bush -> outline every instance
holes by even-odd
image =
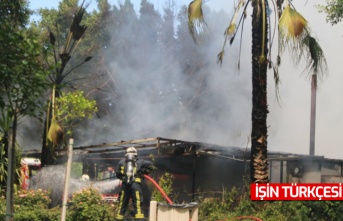
[[[90,221],[88,220],[97,221],[113,221],[116,207],[114,204],[110,204],[103,201],[101,195],[96,188],[87,188],[73,194],[72,198],[68,202],[69,206],[67,210],[66,220],[71,221]],[[14,220],[19,221],[57,221],[61,220],[61,207],[59,206],[49,209],[48,206],[52,200],[49,197],[49,192],[38,189],[39,190],[19,190],[14,196]],[[1,196],[0,201],[0,220],[5,220],[6,206],[6,200],[4,196]]]
[[[205,198],[198,200],[199,204],[199,220],[206,221],[224,221],[236,219],[243,216],[250,217],[255,217],[265,221],[272,221],[276,220],[281,221],[310,221],[343,220],[343,203],[340,201],[251,201],[249,195],[249,187],[240,192],[234,187],[230,192],[224,192],[222,197]]]
[[[58,207],[56,207],[52,209],[42,209],[28,210],[16,211],[14,215],[14,217],[15,221],[60,221],[61,219],[61,209]]]
[[[103,201],[100,193],[97,189],[93,188],[85,188],[73,194],[72,198],[69,202],[70,205],[67,216],[67,220],[74,221],[76,220],[81,221],[88,221],[90,220],[95,221],[99,221],[114,220],[114,216],[116,207],[114,204],[110,204]]]
[[[173,191],[172,186],[173,182],[173,178],[172,174],[165,172],[159,179],[158,184],[167,196],[169,196],[172,192]],[[167,201],[160,191],[156,188],[153,184],[149,183],[150,187],[152,190],[152,197],[151,195],[152,200],[154,200],[158,202],[163,202],[167,203]]]
[[[35,208],[42,209],[47,209],[48,204],[52,201],[51,200],[49,196],[50,193],[45,190],[40,189],[36,190],[20,190],[15,194],[14,199],[14,204],[15,210],[19,210],[24,209],[30,210]]]
[[[204,221],[224,221],[231,220],[238,217],[247,216],[255,217],[266,221],[270,220],[287,221],[307,221],[314,220],[318,221],[335,220],[343,220],[343,203],[340,201],[251,201],[249,197],[249,189],[239,190],[234,188],[230,191],[224,191],[220,197],[206,197],[200,196],[198,200],[199,206],[199,220]],[[66,220],[69,221],[110,221],[114,220],[117,205],[104,202],[98,190],[94,188],[85,188],[78,192],[74,193],[68,203],[67,214]],[[48,191],[38,190],[20,190],[14,196],[14,210],[15,208],[14,219],[17,221],[57,221],[61,220],[61,207],[59,206],[51,209],[47,208],[51,201]],[[5,220],[6,206],[6,201],[3,195],[0,198],[0,220]],[[165,187],[169,187],[170,176],[167,183],[159,183]]]
[[[48,204],[52,201],[49,197],[49,192],[39,189],[37,190],[20,190],[14,194],[13,204],[15,213],[14,214],[14,220],[19,221],[56,221],[60,220],[60,213],[61,213],[59,208],[52,209],[48,209]],[[0,217],[1,220],[5,220],[6,206],[6,200],[4,196],[1,196],[0,201],[0,208],[1,212]]]

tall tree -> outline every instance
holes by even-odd
[[[343,0],[326,0],[327,5],[319,5],[318,8],[320,12],[323,12],[327,14],[326,20],[332,24],[333,25],[337,24],[342,21],[343,15]]]
[[[294,54],[298,63],[300,58],[305,57],[308,68],[314,73],[319,75],[326,65],[324,56],[320,47],[316,40],[310,35],[310,31],[307,25],[307,21],[295,10],[288,0],[249,0],[251,1],[238,0],[235,10],[229,26],[225,31],[225,39],[222,51],[218,55],[218,62],[222,63],[224,55],[224,49],[228,40],[231,45],[234,40],[238,31],[238,27],[243,24],[246,17],[248,3],[251,4],[252,8],[252,108],[251,147],[250,178],[252,183],[262,183],[269,182],[268,174],[267,153],[267,116],[268,112],[267,95],[267,70],[268,66],[273,67],[274,73],[274,78],[278,83],[279,77],[278,68],[280,64],[280,54],[277,57],[277,61],[273,63],[271,57],[271,47],[269,33],[273,33],[268,29],[271,29],[269,7],[273,5],[275,14],[278,24],[278,32],[280,52],[282,52],[287,44]],[[190,33],[196,41],[203,36],[206,29],[206,24],[204,20],[202,9],[202,0],[194,0],[189,5],[188,9]]]
[[[112,27],[118,24],[125,17],[117,16],[119,10],[115,7],[110,5],[107,0],[97,0],[97,8],[91,10],[83,10],[87,9],[87,5],[77,0],[64,0],[60,2],[58,9],[49,9],[43,8],[38,10],[41,20],[30,24],[30,30],[41,37],[41,42],[45,43],[54,39],[55,43],[54,48],[56,54],[47,59],[46,66],[54,67],[57,60],[57,67],[50,72],[49,79],[51,83],[56,85],[56,99],[61,92],[72,91],[76,89],[83,91],[87,98],[92,98],[97,100],[98,111],[97,115],[102,118],[105,115],[109,113],[114,106],[113,98],[118,96],[115,91],[113,77],[109,74],[110,70],[107,65],[108,60],[106,57],[110,51],[111,41],[111,37],[116,39],[116,36],[112,36]],[[67,41],[66,36],[70,36],[71,32],[71,24],[76,24],[74,20],[82,17],[82,21],[78,20],[79,26],[88,27],[84,35],[79,39],[78,44],[69,44],[77,47],[69,53],[70,58],[67,63],[63,67],[61,57]],[[47,165],[57,163],[53,154],[52,143],[45,139],[49,128],[47,125],[44,131],[42,149],[42,164]],[[81,141],[86,142],[85,138],[88,131],[84,129],[89,122],[84,119],[75,129],[73,133],[76,142]],[[90,58],[92,55],[92,62],[87,62]],[[84,13],[80,16],[79,12]]]
[[[160,38],[162,43],[163,41],[163,45],[161,45],[163,52],[168,53],[175,54],[176,38],[175,39],[176,34],[175,27],[176,18],[175,14],[176,10],[175,11],[176,5],[175,7],[176,4],[174,0],[169,0],[169,4],[164,8],[164,12],[161,30],[160,33]]]
[[[141,6],[139,11],[140,15],[138,22],[137,33],[140,33],[136,37],[136,53],[138,53],[136,66],[141,66],[143,70],[145,70],[152,73],[151,66],[158,65],[158,61],[156,61],[155,56],[151,56],[147,57],[146,54],[148,50],[152,54],[160,54],[160,47],[158,47],[158,43],[160,32],[162,20],[160,14],[155,10],[153,5],[146,0],[141,0]],[[145,31],[149,26],[149,31]],[[157,64],[153,64],[154,61]]]
[[[7,145],[8,155],[6,206],[6,220],[12,220],[14,211],[13,204],[13,186],[15,165],[16,153],[16,149],[17,129],[20,118],[24,116],[35,116],[39,115],[39,110],[43,107],[39,101],[47,85],[46,79],[47,73],[42,67],[38,56],[45,53],[45,50],[30,33],[25,30],[25,26],[28,22],[29,12],[27,5],[27,1],[23,0],[19,1],[5,1],[1,1],[0,8],[1,25],[0,32],[0,46],[2,49],[0,53],[1,58],[0,65],[0,96],[1,128],[4,135],[4,139],[9,139],[3,143]]]
[[[63,129],[59,126],[54,114],[56,111],[55,98],[59,98],[62,89],[72,85],[71,83],[70,74],[77,68],[78,68],[93,58],[85,54],[90,51],[86,48],[82,48],[79,51],[79,43],[83,40],[87,27],[83,22],[86,6],[83,1],[79,7],[78,0],[63,0],[59,6],[59,11],[46,9],[41,9],[40,12],[43,18],[40,23],[31,25],[31,31],[36,32],[40,30],[44,33],[42,41],[47,40],[46,37],[49,37],[49,48],[52,52],[52,55],[45,57],[45,67],[50,70],[49,78],[51,85],[51,101],[50,101],[47,109],[43,132],[41,161],[43,166],[55,164],[54,150],[56,146],[63,147],[64,143]],[[51,140],[47,139],[49,134],[54,134],[57,139]]]

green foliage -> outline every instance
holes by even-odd
[[[6,147],[5,143],[8,142],[8,137],[1,137],[1,132],[0,135],[0,194],[4,192],[6,192],[5,191],[7,187],[7,177],[8,159],[6,151]],[[21,163],[21,154],[19,149],[15,148],[14,174],[15,175],[14,180],[14,188],[16,188],[21,185],[21,181],[20,177],[21,177],[20,171]]]
[[[0,162],[1,160],[0,167],[0,194],[6,186],[7,171],[8,161],[7,157],[5,155],[5,145],[2,143],[0,143]]]
[[[333,220],[343,220],[343,204],[339,201],[251,201],[249,197],[249,190],[238,191],[235,187],[231,191],[223,193],[223,196],[219,197],[212,197],[200,198],[198,199],[199,205],[199,220],[207,221],[220,220],[231,220],[238,217],[246,216],[255,217],[265,221],[272,221],[276,220],[283,221],[310,221],[314,220],[318,221]]]
[[[71,201],[69,202],[71,206],[69,207],[68,220],[72,221],[76,220],[81,221],[88,221],[90,220],[95,221],[99,221],[114,220],[114,210],[115,205],[106,203],[103,201],[101,195],[97,189],[93,188],[86,188],[73,194]]]
[[[158,185],[160,186],[167,196],[172,193],[173,189],[172,190],[173,178],[172,174],[166,172],[159,178]],[[161,193],[157,188],[153,187],[151,188],[154,188],[152,192],[152,196],[151,198],[158,202],[167,202],[163,195]]]
[[[84,118],[90,118],[97,112],[96,101],[88,99],[84,96],[82,91],[74,91],[76,92],[62,93],[61,97],[56,99],[58,107],[56,115],[58,120],[62,126],[68,128],[68,134],[71,134],[72,128],[76,122]]]
[[[39,189],[37,190],[21,190],[16,193],[14,197],[14,219],[17,221],[59,221],[61,218],[61,208],[58,206],[54,208],[47,208],[51,201],[49,197],[49,192]],[[114,220],[114,213],[116,206],[113,204],[109,204],[101,200],[101,196],[97,189],[91,188],[87,188],[75,193],[68,203],[67,215],[66,220],[71,221],[79,220],[80,221],[110,221]],[[0,198],[0,220],[5,220],[6,202],[5,197],[2,195]]]
[[[203,217],[199,220],[215,220],[222,219],[225,217],[231,217],[234,210],[243,211],[249,213],[251,210],[249,203],[245,204],[241,204],[241,196],[239,191],[235,187],[230,191],[224,191],[221,197],[209,196],[204,197],[200,196],[198,200],[199,204],[199,217]]]
[[[60,221],[61,219],[61,213],[60,209],[56,207],[57,208],[49,209],[42,209],[26,210],[16,213],[15,213],[14,217],[16,221]]]
[[[17,221],[56,221],[60,220],[60,213],[61,213],[59,208],[49,209],[47,207],[51,200],[49,197],[49,192],[40,189],[38,190],[19,190],[14,196],[14,219]],[[0,219],[3,220],[5,219],[6,204],[5,197],[1,195],[0,202]]]
[[[15,145],[17,132],[18,120],[23,116],[31,116],[38,117],[43,106],[41,102],[43,94],[47,86],[46,78],[48,73],[41,64],[40,55],[45,54],[46,48],[43,47],[31,33],[26,30],[25,26],[29,16],[29,11],[27,7],[28,1],[24,0],[16,1],[3,0],[0,5],[0,18],[1,22],[0,35],[0,66],[0,108],[1,112],[0,121],[1,130],[5,135],[12,134],[13,138],[13,142],[9,142],[6,135],[5,150],[16,150]],[[19,172],[17,169],[14,181],[17,185],[15,187],[11,179],[7,187],[11,190],[9,203],[12,203],[12,190],[20,183],[18,178]],[[20,155],[16,155],[15,151],[4,154],[9,158],[8,163],[10,168],[18,168],[18,164],[14,165],[17,162],[12,162],[12,153],[17,160]],[[7,175],[12,177],[13,170]],[[3,165],[4,170],[7,169],[7,165]],[[10,205],[10,211],[14,205]],[[8,125],[12,126],[11,130]],[[6,212],[11,214],[11,211]]]
[[[323,12],[327,14],[326,21],[331,23],[331,25],[335,25],[342,21],[343,15],[343,0],[326,0],[326,5],[318,5],[317,7],[321,13],[322,12]]]
[[[0,218],[1,220],[5,220],[5,216],[4,215],[6,212],[6,201],[5,196],[4,198],[5,193],[0,193]]]
[[[30,11],[27,6],[29,1],[25,0],[19,0],[15,1],[9,0],[1,0],[0,9],[0,17],[1,25],[2,27],[4,23],[12,26],[15,27],[19,26],[20,27],[24,27],[27,23],[29,18],[30,12]]]
[[[249,190],[239,190],[234,188],[230,191],[224,191],[220,197],[206,197],[200,196],[197,200],[199,204],[199,220],[203,221],[228,220],[232,220],[238,217],[248,216],[258,218],[265,221],[272,221],[276,220],[281,221],[312,221],[343,220],[343,205],[341,201],[251,201],[249,198]],[[90,187],[81,190],[73,194],[68,203],[67,215],[66,220],[71,221],[90,221],[110,221],[114,220],[115,212],[117,208],[117,204],[110,204],[102,201],[100,193],[97,189]],[[14,197],[14,209],[15,207],[14,217],[16,221],[59,221],[61,218],[61,209],[59,206],[49,209],[48,206],[51,201],[48,191],[39,190],[21,190],[16,193]],[[170,174],[164,174],[159,183],[167,194],[172,179]],[[6,202],[5,197],[1,194],[0,201],[0,220],[5,220]]]
[[[45,190],[39,189],[37,190],[19,190],[16,194],[14,200],[14,206],[16,209],[16,211],[19,211],[23,209],[26,210],[31,210],[35,208],[46,209],[47,209],[47,205],[52,201],[49,197],[49,192]]]
[[[68,122],[74,120],[75,120],[86,117],[87,118],[91,118],[93,114],[97,111],[96,104],[97,103],[93,100],[89,100],[84,96],[82,91],[76,91],[74,92],[64,93],[63,92],[61,97],[57,98],[57,102],[59,107],[58,110],[58,116],[63,118],[62,119],[62,120]]]
[[[11,117],[16,113],[17,114],[35,116],[42,105],[39,101],[47,85],[46,77],[47,73],[38,62],[38,57],[42,52],[43,48],[38,44],[36,40],[23,31],[12,31],[14,32],[8,31],[0,32],[0,47],[7,49],[0,52],[0,56],[2,57],[0,64],[0,73],[1,77],[0,82],[1,92],[7,96],[5,96],[0,96],[0,107],[8,109]]]
[[[0,4],[0,11],[4,13],[4,19],[1,23],[0,36],[0,47],[7,50],[1,50],[0,53],[1,60],[0,61],[0,109],[9,109],[8,115],[13,116],[14,114],[31,115],[35,115],[39,105],[39,100],[46,86],[47,81],[46,80],[47,73],[42,66],[39,59],[40,54],[44,53],[44,47],[37,42],[37,39],[24,29],[18,27],[25,25],[24,24],[28,17],[26,5],[26,0],[21,1],[22,5],[17,2],[9,3],[13,1],[8,1],[4,4]]]

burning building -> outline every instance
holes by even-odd
[[[163,173],[167,172],[173,175],[173,194],[177,201],[190,201],[195,197],[198,192],[211,194],[216,193],[221,193],[223,189],[227,190],[235,186],[242,186],[244,178],[247,174],[248,162],[249,154],[243,149],[232,147],[223,147],[210,144],[155,137],[157,138],[151,138],[118,142],[107,144],[73,147],[73,160],[83,162],[83,173],[88,174],[91,180],[97,179],[99,173],[108,167],[116,167],[120,159],[124,157],[126,148],[132,146],[136,148],[139,158],[145,158],[153,161],[156,168],[151,175],[156,181]],[[66,152],[60,149],[57,153],[61,160],[66,156]]]
[[[216,145],[212,144],[156,137],[143,139],[116,142],[112,143],[86,146],[77,146],[73,148],[73,161],[83,162],[83,174],[87,174],[91,180],[97,180],[102,172],[107,170],[110,167],[116,167],[120,159],[124,157],[126,148],[132,146],[136,148],[139,158],[146,158],[153,161],[156,168],[151,175],[156,181],[163,174],[167,172],[173,175],[173,200],[180,202],[190,202],[200,194],[213,196],[222,194],[223,190],[229,190],[233,187],[239,187],[243,186],[245,180],[249,177],[250,149]],[[274,183],[309,183],[332,182],[342,182],[343,178],[343,160],[339,160],[327,159],[322,156],[297,155],[288,153],[278,153],[269,151],[268,154],[270,181]],[[66,162],[67,150],[57,150],[56,153],[61,162]],[[23,154],[28,155],[28,153],[24,151]]]

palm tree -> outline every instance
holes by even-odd
[[[267,72],[268,66],[274,70],[274,78],[277,86],[279,79],[279,74],[278,69],[281,59],[281,54],[287,46],[293,54],[297,65],[301,58],[305,58],[307,63],[307,69],[316,76],[325,72],[326,68],[326,61],[322,50],[315,38],[310,35],[310,31],[306,19],[295,10],[288,0],[238,0],[237,5],[229,26],[225,29],[225,40],[222,49],[218,55],[218,62],[222,63],[227,40],[232,44],[238,31],[238,27],[243,24],[246,17],[247,7],[250,2],[253,10],[252,11],[252,117],[251,146],[250,177],[251,183],[264,183],[269,182],[267,155],[267,116],[268,112],[267,95]],[[202,9],[202,0],[194,0],[189,4],[188,11],[190,32],[194,40],[197,42],[206,36],[206,24],[204,20]],[[278,54],[275,63],[271,58],[271,50],[273,39],[270,35],[272,26],[270,20],[270,6],[274,7],[275,14],[275,18],[278,22]]]
[[[66,79],[74,70],[90,60],[93,57],[87,57],[76,65],[68,70],[66,68],[72,57],[77,47],[83,38],[86,30],[87,26],[82,24],[84,14],[87,6],[84,6],[84,0],[80,6],[74,16],[71,24],[69,30],[65,44],[62,50],[55,49],[60,47],[60,43],[53,33],[50,30],[50,44],[52,45],[53,55],[53,63],[56,68],[51,71],[49,78],[52,86],[51,95],[51,102],[49,102],[44,126],[43,137],[42,154],[41,158],[42,166],[45,166],[55,164],[54,148],[58,145],[64,145],[64,131],[59,125],[55,115],[56,108],[54,99],[59,97],[62,88],[66,86]],[[51,63],[47,61],[48,64]]]

